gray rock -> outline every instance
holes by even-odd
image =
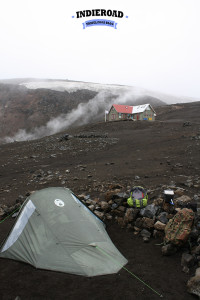
[[[111,209],[113,210],[117,208],[118,206],[118,204],[114,203],[111,205]]]
[[[149,205],[148,205],[144,208],[140,210],[140,215],[144,217],[151,218],[153,218],[156,214],[159,208],[158,206],[155,206],[155,204],[151,204]]]
[[[12,217],[13,218],[17,217],[19,213],[20,212],[17,212],[13,214]]]
[[[122,192],[118,193],[112,196],[115,198],[120,198],[127,199],[128,197],[128,196],[125,192]]]
[[[140,234],[144,239],[144,237],[149,238],[151,237],[151,232],[147,231],[149,230],[143,229],[140,233]]]
[[[135,222],[135,226],[139,228],[142,228],[143,223],[142,218],[137,218]]]
[[[159,214],[157,218],[159,221],[165,224],[169,223],[168,222],[168,218],[167,217],[168,213],[167,212],[163,212]]]
[[[193,198],[194,201],[199,201],[200,199],[199,195],[197,195],[195,194]]]
[[[194,258],[191,254],[187,253],[183,253],[182,255],[181,262],[181,266],[183,267],[185,266],[189,268],[193,266],[194,264]]]
[[[200,250],[200,245],[199,245],[195,247],[194,247],[191,252],[191,253],[196,255],[200,255]],[[197,256],[198,261],[200,259],[200,256],[199,257],[199,259]]]
[[[192,231],[191,229],[190,238],[193,240],[197,240],[199,235],[199,230],[196,229],[198,228],[193,227]]]
[[[114,201],[118,206],[122,204],[123,200],[121,197],[121,199],[117,198],[115,199],[114,200]]]

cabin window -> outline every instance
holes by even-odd
[[[119,113],[119,118],[123,117],[121,115],[123,114]]]

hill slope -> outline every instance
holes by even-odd
[[[69,127],[88,123],[95,120],[99,121],[104,119],[104,115],[105,109],[109,109],[113,103],[139,104],[143,104],[147,102],[155,106],[165,104],[160,99],[148,96],[138,97],[136,92],[132,94],[123,89],[125,87],[118,86],[117,91],[116,88],[99,85],[94,89],[95,84],[79,83],[77,88],[74,82],[69,82],[69,88],[64,88],[61,81],[46,81],[47,88],[43,88],[43,83],[38,82],[31,83],[32,89],[26,87],[29,83],[22,85],[0,83],[0,116],[1,120],[0,127],[0,138],[11,137],[6,139],[7,141],[32,139],[41,137],[52,134]]]
[[[14,79],[12,80],[0,80],[0,138],[5,138],[4,141],[9,142],[15,140],[21,140],[34,139],[53,134],[60,131],[71,127],[78,126],[96,121],[104,120],[104,114],[105,110],[109,110],[113,103],[119,104],[136,105],[150,103],[157,111],[157,107],[172,103],[190,101],[193,99],[173,96],[150,91],[140,88],[135,87],[110,84],[101,84],[86,82],[80,82],[67,80],[39,79]]]
[[[199,115],[200,103],[190,103],[176,110],[173,106],[160,107],[160,120],[153,122],[134,122],[126,121],[88,124],[57,134],[37,140],[1,145],[0,149],[1,205],[13,205],[21,199],[25,199],[27,194],[33,191],[52,186],[62,186],[70,188],[75,194],[84,194],[98,201],[104,200],[109,186],[122,187],[126,192],[134,185],[144,186],[148,191],[150,202],[161,197],[166,186],[182,191],[192,199],[199,194],[200,179],[199,172],[199,148],[200,130]],[[35,269],[31,266],[16,261],[0,259],[0,278],[1,284],[0,295],[2,299],[15,299],[17,294],[23,299],[65,299],[67,289],[67,298],[72,299],[119,299],[132,300],[133,296],[142,300],[151,299],[158,299],[158,297],[136,280],[131,278],[129,273],[122,270],[117,274],[88,278],[61,273]],[[112,224],[109,220],[107,228],[111,238],[117,247],[128,260],[127,268],[169,299],[193,300],[193,296],[187,293],[185,285],[191,274],[182,273],[180,252],[170,257],[162,257],[160,247],[155,245],[162,242],[153,238],[149,244],[144,244],[141,237],[134,236],[133,229],[122,229],[114,223],[114,218]],[[0,237],[0,243],[5,238],[14,221],[11,217],[1,224]],[[72,134],[68,140],[60,139],[65,133]],[[43,283],[38,286],[38,282]]]

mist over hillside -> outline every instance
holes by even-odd
[[[116,85],[112,85],[64,80],[54,80],[50,79],[42,80],[28,79],[22,79],[0,80],[0,134],[1,142],[7,142],[29,140],[40,138],[49,135],[53,134],[71,127],[78,126],[92,122],[103,121],[105,110],[109,110],[113,103],[119,104],[136,105],[148,103],[155,107],[173,103],[180,103],[186,101],[186,98],[181,98],[162,94],[135,87]]]

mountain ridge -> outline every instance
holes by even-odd
[[[120,85],[116,85],[81,82],[66,80],[60,80],[46,79],[42,80],[29,78],[30,79],[16,79],[0,80],[0,138],[3,139],[7,138],[7,141],[33,139],[42,137],[46,135],[50,135],[68,128],[96,121],[100,121],[104,120],[104,116],[105,110],[109,110],[112,104],[116,104],[137,105],[149,103],[154,107],[162,106],[166,106],[172,99],[167,102],[158,97],[158,94],[135,87],[131,87]]]

